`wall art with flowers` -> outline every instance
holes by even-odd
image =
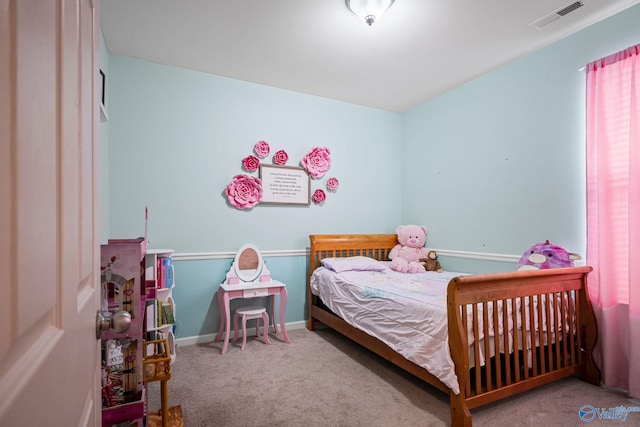
[[[303,156],[299,163],[300,167],[288,166],[289,157],[286,151],[282,149],[275,151],[269,164],[267,159],[271,153],[271,146],[265,141],[259,141],[254,145],[253,152],[242,159],[241,167],[246,173],[235,175],[225,189],[225,193],[229,204],[237,209],[244,210],[251,209],[261,203],[300,204],[310,204],[311,200],[315,205],[323,205],[327,198],[327,192],[334,193],[338,190],[339,182],[337,178],[333,177],[326,178],[324,188],[317,188],[311,195],[311,180],[318,181],[325,177],[331,166],[331,154],[329,148],[315,146]],[[259,171],[259,177],[251,176],[255,171]]]

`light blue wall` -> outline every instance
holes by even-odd
[[[585,253],[584,141],[584,73],[578,71],[585,63],[640,42],[640,5],[554,45],[498,69],[401,115],[114,55],[109,56],[110,238],[141,236],[144,205],[150,208],[149,236],[152,247],[171,247],[180,253],[236,251],[244,242],[256,243],[262,250],[299,250],[307,247],[309,233],[394,232],[397,224],[416,223],[429,227],[428,246],[454,250],[519,254],[532,243],[549,238],[574,251]],[[330,175],[340,178],[341,188],[321,207],[259,206],[247,213],[228,207],[221,192],[233,176],[241,172],[240,163],[258,140],[268,140],[273,150],[286,149],[293,165],[313,146],[329,146],[334,157]],[[232,259],[212,259],[200,261],[177,261],[175,297],[178,317],[178,338],[216,333],[219,315],[215,295]],[[265,259],[274,277],[286,282],[289,293],[286,322],[302,321],[306,315],[305,298],[307,259],[302,255]],[[440,257],[445,268],[456,271],[482,272],[513,269],[513,264]],[[314,190],[325,182],[313,182]]]
[[[586,247],[585,152],[585,72],[578,70],[589,62],[640,42],[640,5],[588,28],[551,46],[513,62],[459,87],[404,114],[402,151],[403,177],[402,222],[425,224],[430,230],[427,246],[445,249],[519,255],[533,243],[548,239],[584,256]],[[477,271],[475,263],[471,261],[441,259],[442,266],[460,271]],[[422,161],[420,167],[416,167],[416,156]]]
[[[309,234],[351,232],[393,232],[400,219],[400,167],[401,115],[283,90],[119,56],[111,55],[109,61],[110,238],[136,237],[144,234],[144,206],[149,208],[148,237],[152,248],[174,248],[178,253],[233,252],[246,242],[254,243],[262,250],[296,250],[304,254]],[[328,193],[324,206],[258,206],[250,211],[241,211],[228,206],[223,191],[234,175],[242,173],[241,160],[252,152],[254,144],[260,140],[268,141],[273,152],[283,148],[289,155],[289,165],[294,167],[313,146],[327,146],[332,152],[332,166],[326,177],[335,176],[341,181],[337,193]],[[175,261],[177,287],[174,292],[178,315],[178,337],[210,334],[218,330],[218,315],[215,294],[231,263],[231,259],[196,261]],[[287,284],[289,298],[286,321],[302,321],[305,315],[306,256],[267,258],[273,276]],[[312,191],[324,187],[326,179],[312,181]]]
[[[110,59],[110,219],[111,236],[138,236],[143,232],[143,214],[145,205],[149,207],[149,239],[152,246],[173,248],[180,252],[231,251],[250,241],[265,250],[306,248],[309,233],[393,231],[392,225],[400,220],[400,195],[396,190],[401,179],[400,164],[401,115],[183,69],[112,55]],[[252,153],[255,142],[266,140],[274,151],[284,149],[289,155],[289,166],[297,166],[301,158],[314,146],[327,146],[332,152],[332,166],[326,177],[335,176],[340,180],[340,189],[334,194],[329,194],[323,206],[288,206],[260,205],[247,212],[227,206],[224,190],[235,174],[243,173],[240,160]],[[323,188],[326,180],[312,180],[312,190]]]

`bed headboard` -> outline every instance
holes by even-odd
[[[320,266],[321,259],[329,257],[367,256],[382,261],[387,261],[389,253],[394,246],[398,243],[396,234],[325,234],[321,235],[310,235],[310,252],[309,277],[316,268]]]

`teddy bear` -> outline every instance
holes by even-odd
[[[390,267],[392,270],[404,273],[420,273],[425,271],[424,265],[419,262],[419,259],[428,257],[429,250],[425,246],[427,234],[427,230],[425,226],[411,225],[399,225],[396,230],[398,244],[393,247],[389,254],[389,258],[391,261]]]
[[[418,261],[424,265],[426,271],[435,271],[439,273],[443,272],[441,265],[437,259],[437,252],[433,250],[430,250],[427,258],[422,258]]]
[[[576,253],[571,253],[562,247],[547,240],[544,242],[536,243],[527,249],[523,254],[517,264],[517,271],[536,270],[540,269],[555,268],[570,267],[574,266],[574,261],[582,259],[580,255]]]

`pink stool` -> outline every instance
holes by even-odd
[[[256,336],[260,337],[259,319],[263,318],[263,335],[265,344],[271,344],[268,338],[269,320],[269,316],[264,307],[256,306],[250,306],[246,307],[242,307],[235,310],[234,317],[234,335],[233,342],[236,342],[238,335],[238,318],[242,316],[242,326],[243,342],[241,350],[244,350],[246,343],[246,321],[252,319],[256,319]]]

